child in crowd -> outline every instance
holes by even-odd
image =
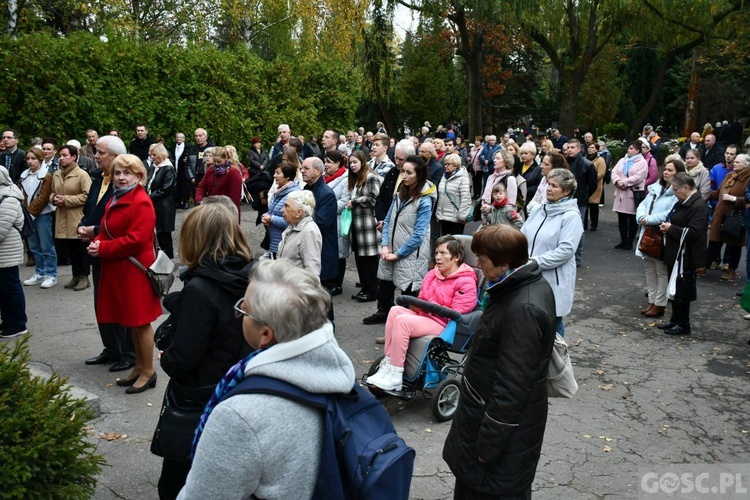
[[[497,183],[492,190],[492,202],[493,207],[492,211],[482,218],[485,225],[502,224],[514,225],[520,229],[523,223],[522,219],[509,203],[506,195],[505,186],[501,183]]]

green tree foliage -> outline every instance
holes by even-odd
[[[103,129],[116,128],[125,131],[126,139],[138,122],[147,123],[151,134],[170,138],[177,130],[189,133],[197,127],[205,127],[216,143],[233,144],[242,150],[249,148],[252,137],[258,135],[267,143],[274,140],[278,123],[289,123],[294,132],[308,135],[332,126],[345,128],[354,123],[354,110],[359,96],[356,91],[358,79],[353,67],[337,67],[313,57],[264,61],[244,50],[220,50],[210,45],[192,45],[185,48],[164,43],[143,44],[139,47],[125,39],[112,39],[104,43],[91,34],[77,33],[64,39],[43,34],[0,40],[0,52],[11,54],[35,54],[22,65],[8,65],[6,71],[0,73],[0,91],[5,97],[0,103],[0,123],[17,129],[24,140],[32,136],[83,137],[87,128]]]
[[[579,114],[578,124],[585,130],[597,130],[615,119],[624,93],[622,80],[619,74],[621,63],[622,55],[619,49],[613,46],[607,46],[592,65],[580,93],[581,110]]]
[[[414,35],[408,34],[404,42],[401,57],[402,73],[397,85],[397,95],[404,122],[413,130],[418,130],[426,119],[434,124],[446,123],[451,120],[457,120],[461,118],[460,110],[465,102],[461,97],[456,67],[453,60],[453,50],[451,42],[442,36],[443,28],[438,21],[423,17]]]
[[[393,44],[394,36],[393,23],[393,4],[384,3],[380,0],[375,0],[372,10],[370,22],[363,26],[363,40],[364,86],[369,103],[364,106],[363,114],[373,116],[384,122],[387,130],[395,131],[398,127],[392,116],[392,111],[394,107],[392,100],[393,95],[392,86],[396,69],[396,58]]]
[[[29,359],[28,336],[19,342],[0,344],[0,454],[0,491],[2,498],[19,499],[82,499],[91,497],[95,490],[97,476],[104,462],[103,457],[94,453],[96,447],[86,440],[85,422],[93,416],[83,400],[73,399],[65,388],[67,382],[54,374],[46,380],[31,376],[28,366]]]

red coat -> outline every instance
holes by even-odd
[[[101,261],[101,270],[98,284],[97,319],[98,323],[113,323],[128,327],[141,326],[152,322],[162,314],[162,310],[159,298],[152,288],[145,274],[127,258],[131,255],[147,268],[154,263],[155,257],[153,244],[155,224],[155,211],[149,196],[141,185],[137,187],[125,195],[113,206],[111,200],[108,204],[100,226],[101,230],[95,241],[100,241],[99,254]]]
[[[224,195],[229,197],[237,207],[238,215],[238,221],[240,217],[240,204],[242,192],[242,175],[238,169],[232,167],[222,176],[218,177],[214,175],[214,168],[210,167],[196,188],[195,199],[195,203],[200,203],[205,196],[209,196]]]

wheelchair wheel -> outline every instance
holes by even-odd
[[[368,377],[374,375],[377,371],[381,362],[386,355],[379,355],[373,362],[368,370],[367,375]],[[389,396],[385,392],[380,389],[376,387],[371,385],[366,385],[367,388],[373,396],[380,399]]]
[[[455,379],[445,379],[440,383],[435,391],[435,395],[432,399],[431,409],[433,414],[438,421],[444,422],[452,419],[458,404],[460,396],[460,388],[459,381]]]

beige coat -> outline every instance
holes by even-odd
[[[91,184],[90,176],[76,164],[64,169],[60,169],[54,173],[52,183],[52,193],[50,197],[50,204],[56,195],[63,195],[65,198],[63,206],[58,206],[56,212],[55,237],[61,239],[77,239],[77,227],[83,216],[83,207],[86,201]]]
[[[598,204],[600,203],[603,186],[603,179],[606,172],[606,164],[604,158],[598,156],[592,163],[597,172],[597,189],[592,194],[589,199],[589,203],[594,203]]]

